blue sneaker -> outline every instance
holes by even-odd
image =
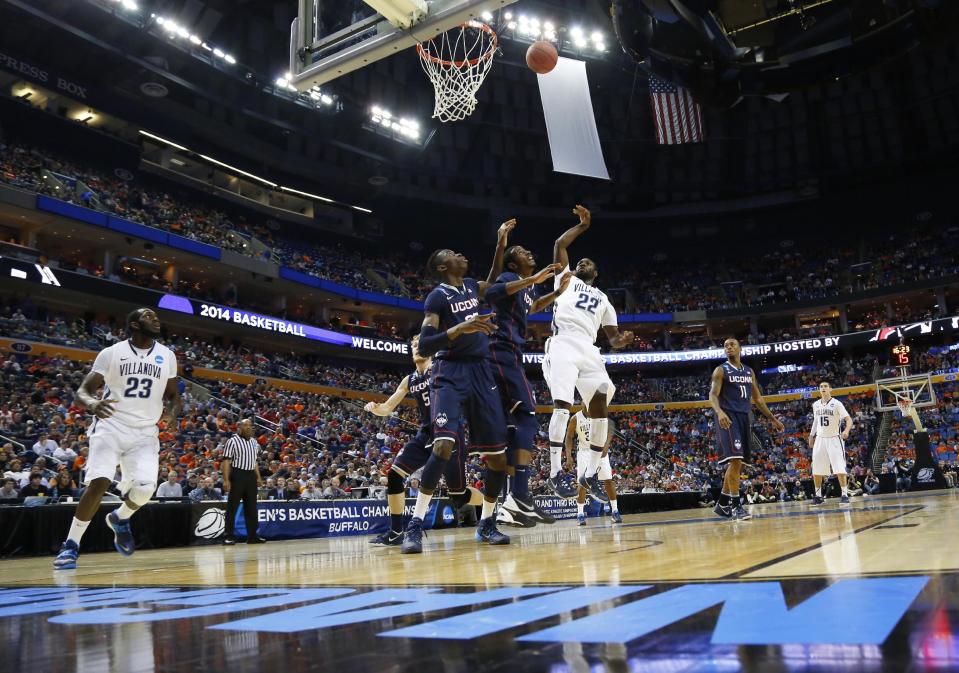
[[[68,539],[63,542],[59,552],[53,563],[55,569],[75,569],[77,565],[77,560],[79,552],[79,548],[76,542]]]
[[[842,495],[840,499],[840,505],[849,505],[850,501],[848,495]]]
[[[586,525],[587,517],[585,513],[582,513],[577,515],[577,519],[579,527],[580,526],[584,526]]]
[[[824,503],[824,499],[820,496],[814,496],[812,503],[813,506],[819,506],[823,504]]]
[[[743,521],[749,520],[753,517],[750,512],[740,505],[732,510],[731,518],[734,520]]]
[[[611,512],[612,523],[617,524],[621,524],[623,520],[620,512],[618,510]]]
[[[129,556],[133,554],[135,550],[135,544],[129,520],[120,520],[115,510],[106,516],[106,524],[114,533],[114,542],[116,550],[124,556]]]
[[[557,496],[563,498],[576,498],[578,494],[578,488],[568,483],[568,480],[564,478],[564,474],[561,472],[554,477],[550,477],[547,481],[548,488]]]
[[[411,519],[403,536],[401,550],[403,554],[414,554],[422,553],[423,521],[418,516]]]
[[[733,508],[729,505],[722,505],[717,502],[713,512],[722,518],[731,519],[733,514]]]
[[[370,544],[386,546],[400,546],[405,538],[403,532],[396,532],[389,530],[374,537],[370,540]]]
[[[609,498],[597,476],[593,476],[588,478],[584,476],[579,479],[579,485],[586,489],[589,496],[598,501],[605,504],[609,502]]]
[[[476,540],[479,542],[486,542],[491,545],[506,545],[510,544],[510,538],[498,530],[495,518],[491,516],[480,521],[476,533]]]

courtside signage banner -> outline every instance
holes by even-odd
[[[258,535],[268,540],[319,538],[376,534],[385,531],[389,525],[389,510],[386,500],[331,500],[327,501],[261,501],[257,502]],[[195,505],[193,515],[194,537],[198,543],[221,541],[225,528],[225,502],[210,502]],[[434,499],[424,519],[424,529],[439,528],[456,525],[451,504],[447,499]],[[242,503],[235,518],[235,536],[239,539],[247,538]],[[406,499],[405,517],[412,517],[415,499]]]
[[[742,358],[788,355],[798,353],[814,353],[875,343],[896,342],[901,338],[909,340],[928,335],[955,331],[959,330],[959,316],[955,316],[833,336],[818,337],[773,343],[742,346]],[[724,360],[726,356],[722,348],[660,352],[617,352],[602,354],[605,362],[609,366],[718,361]],[[544,357],[542,353],[523,354],[524,365],[541,364]]]

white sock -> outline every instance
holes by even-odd
[[[560,446],[554,446],[550,445],[550,478],[555,478],[557,474],[562,471],[562,454],[563,448]]]
[[[117,517],[121,520],[125,520],[130,518],[134,514],[136,510],[131,508],[124,502],[121,507],[115,510]]]
[[[413,517],[414,518],[424,519],[430,504],[432,496],[432,494],[426,494],[419,490],[414,508]]]
[[[578,503],[577,501],[577,509],[578,515],[583,515],[585,511],[585,503]]]
[[[617,499],[613,498],[610,501],[611,512],[618,512],[618,503]]]
[[[848,484],[847,486],[843,486],[841,490],[842,492],[842,496],[848,496]]]
[[[484,499],[482,509],[481,519],[486,519],[491,517],[495,512],[496,502],[489,502]]]
[[[82,537],[86,531],[90,524],[90,521],[81,521],[75,517],[74,517],[69,531],[67,539],[74,541],[79,546]]]
[[[821,487],[815,489],[815,494],[817,497],[821,497],[822,495],[822,491]]]
[[[589,452],[589,459],[585,474],[587,478],[595,476],[600,467],[602,459],[602,452],[591,448]]]

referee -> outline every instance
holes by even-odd
[[[237,425],[237,433],[229,439],[226,445],[222,461],[223,480],[224,490],[229,494],[226,515],[224,544],[231,545],[236,543],[234,536],[234,523],[240,500],[244,505],[244,515],[249,545],[262,543],[266,540],[257,535],[258,522],[257,513],[257,487],[261,480],[257,460],[260,447],[255,438],[252,419],[244,419]]]

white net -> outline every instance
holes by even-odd
[[[496,33],[487,25],[476,21],[471,21],[418,45],[417,50],[423,68],[434,87],[435,101],[433,116],[442,122],[459,121],[471,115],[477,104],[476,94],[489,72],[497,46]]]

